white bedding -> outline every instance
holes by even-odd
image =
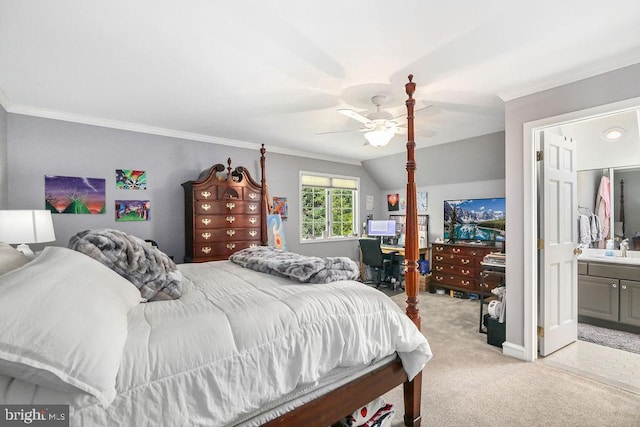
[[[84,426],[179,425],[200,426],[234,425],[251,419],[265,421],[264,417],[255,417],[266,409],[282,404],[283,395],[294,396],[322,382],[323,377],[341,378],[397,351],[409,376],[413,378],[431,357],[429,345],[424,337],[395,303],[379,291],[357,282],[347,281],[316,285],[296,284],[286,279],[245,269],[225,260],[202,264],[185,264],[179,266],[187,281],[182,299],[141,304],[129,311],[129,329],[116,386],[118,394],[109,407],[103,409],[95,397],[81,392],[66,392],[40,387],[0,375],[0,403],[71,403],[71,425]]]

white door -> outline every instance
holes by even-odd
[[[574,253],[577,243],[577,195],[576,150],[575,143],[558,135],[547,132],[541,134],[540,145],[543,157],[538,163],[538,211],[539,225],[538,238],[542,240],[539,244],[539,288],[538,317],[539,355],[545,356],[577,340],[577,259]]]

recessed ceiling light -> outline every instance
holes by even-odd
[[[611,127],[602,132],[601,136],[603,140],[611,142],[615,142],[620,140],[625,136],[626,132],[627,131],[623,128],[619,127]]]

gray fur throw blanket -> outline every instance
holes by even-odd
[[[114,229],[96,229],[83,231],[71,237],[69,244],[69,248],[83,253],[100,262],[131,282],[140,290],[141,296],[149,301],[176,299],[182,295],[182,273],[178,270],[176,265],[166,254],[139,238]]]
[[[229,260],[246,268],[266,273],[287,277],[305,283],[327,283],[342,280],[356,280],[360,273],[358,264],[347,257],[333,257],[321,258],[301,255],[266,246],[259,246],[242,250],[232,254]]]

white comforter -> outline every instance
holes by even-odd
[[[359,368],[397,352],[409,377],[413,379],[432,355],[427,341],[398,306],[381,292],[354,281],[344,281],[320,285],[296,284],[288,280],[242,268],[227,261],[202,264],[185,264],[180,267],[187,281],[182,299],[141,304],[129,311],[129,331],[117,380],[117,396],[110,406],[102,408],[95,398],[87,394],[57,391],[0,376],[0,395],[6,403],[71,403],[71,425],[94,426],[172,425],[207,426],[233,425],[250,420],[256,415],[281,403],[283,396],[292,396],[317,384],[325,377]]]

